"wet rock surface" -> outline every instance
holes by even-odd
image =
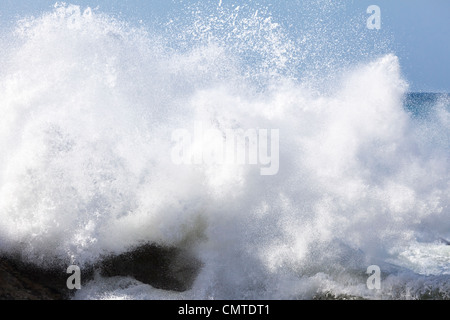
[[[67,277],[65,273],[54,270],[45,270],[37,268],[31,265],[20,262],[10,258],[4,257],[0,259],[0,299],[5,300],[60,300],[69,298],[68,288],[65,285]]]
[[[167,248],[150,245],[145,245],[135,250],[118,256],[114,256],[104,260],[101,266],[101,275],[110,277],[117,276],[132,276],[137,280],[144,283],[149,284],[158,289],[170,290],[179,292],[188,290],[192,285],[201,267],[200,262],[194,257],[186,251],[175,248]]]
[[[174,248],[168,248],[151,245],[145,245],[120,255],[106,257],[95,266],[86,267],[81,270],[82,285],[92,279],[95,272],[99,272],[102,277],[127,276],[132,277],[139,281],[159,289],[178,291],[185,291],[191,287],[201,267],[201,263],[191,254],[185,250]],[[70,299],[74,291],[68,289],[66,283],[71,274],[66,274],[67,266],[57,267],[49,269],[39,268],[31,264],[25,263],[14,257],[0,257],[0,300],[61,300]]]

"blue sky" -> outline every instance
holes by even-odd
[[[335,13],[337,19],[346,20],[353,18],[352,23],[365,25],[367,16],[366,10],[369,5],[377,5],[381,8],[382,26],[380,31],[371,30],[366,32],[388,34],[393,40],[390,46],[393,52],[399,56],[405,77],[410,82],[412,91],[441,91],[450,92],[450,0],[343,0],[346,9]],[[168,20],[174,12],[180,7],[180,3],[187,4],[197,2],[185,0],[66,0],[67,3],[78,4],[84,6],[98,7],[103,11],[110,13],[132,22],[142,20],[147,24],[151,24],[154,20],[163,21]],[[0,25],[4,26],[13,23],[19,17],[30,15],[37,15],[44,11],[48,11],[56,1],[52,0],[0,0]],[[288,17],[293,26],[297,25],[295,19],[299,19],[304,1],[280,0],[239,1],[229,0],[222,0],[223,5],[253,3],[269,7],[275,19],[284,20]],[[211,5],[216,5],[220,0],[210,1]],[[318,0],[324,2],[340,2],[332,0]]]

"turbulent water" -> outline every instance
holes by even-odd
[[[323,36],[312,28],[296,41],[267,11],[248,8],[218,8],[207,14],[200,8],[185,11],[189,18],[171,20],[160,26],[136,26],[95,10],[59,4],[51,12],[18,21],[12,30],[4,29],[0,38],[0,250],[3,254],[20,253],[22,259],[45,268],[57,264],[91,265],[107,254],[120,254],[145,243],[187,249],[203,263],[192,288],[181,293],[159,290],[127,277],[105,278],[98,276],[75,294],[76,299],[306,299],[328,297],[382,299],[450,299],[450,247],[439,239],[450,239],[450,196],[449,169],[450,131],[449,94],[410,94],[398,58],[383,45],[375,55],[364,51],[362,39],[352,49],[354,61],[345,56],[347,41],[324,48]],[[177,165],[172,161],[173,131],[182,128],[192,131],[197,122],[207,129],[279,129],[279,170],[276,175],[262,176],[256,165]],[[368,290],[366,269],[371,265],[379,265],[382,273],[381,290]]]

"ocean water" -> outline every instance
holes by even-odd
[[[106,278],[98,275],[75,294],[74,299],[306,299],[330,297],[346,299],[450,299],[450,247],[440,239],[450,240],[450,98],[448,94],[410,93],[399,60],[382,38],[379,51],[367,52],[361,39],[353,44],[354,60],[345,58],[349,41],[335,41],[332,48],[323,46],[323,34],[310,32],[298,41],[266,11],[246,7],[229,9],[220,7],[209,13],[201,8],[182,11],[189,18],[171,20],[161,26],[137,25],[89,8],[61,4],[40,16],[20,19],[13,28],[2,30],[0,52],[0,253],[19,253],[22,259],[43,268],[71,263],[84,267],[94,264],[106,255],[120,254],[145,243],[185,249],[203,264],[191,288],[183,293],[157,289],[128,277]],[[171,160],[172,133],[181,127],[189,130],[201,122],[206,129],[279,129],[279,170],[276,175],[262,176],[257,165],[177,165]],[[381,267],[381,290],[368,290],[366,269],[372,265]]]

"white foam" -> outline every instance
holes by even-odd
[[[389,54],[339,73],[340,82],[321,96],[306,83],[294,80],[286,63],[292,43],[286,42],[282,30],[260,13],[251,21],[239,20],[253,30],[261,26],[270,37],[257,38],[259,46],[244,49],[265,56],[261,66],[252,74],[236,47],[243,40],[225,42],[205,37],[198,38],[185,50],[174,50],[160,37],[94,11],[62,5],[38,18],[29,18],[18,23],[15,43],[2,50],[8,65],[1,69],[0,168],[0,247],[3,252],[21,252],[23,258],[40,265],[69,261],[82,265],[96,261],[105,253],[120,253],[144,242],[187,247],[205,263],[193,287],[186,295],[191,298],[308,298],[319,292],[331,291],[343,294],[372,295],[364,287],[364,277],[353,276],[375,261],[384,261],[419,237],[450,237],[448,141],[427,144],[426,128],[436,128],[448,136],[448,110],[440,108],[433,124],[419,124],[403,109],[402,98],[407,89],[397,56]],[[218,128],[257,128],[280,129],[280,170],[277,176],[263,177],[253,166],[176,166],[171,161],[171,133],[178,128],[190,128],[196,121]],[[124,285],[99,278],[84,291],[77,294],[77,298],[165,298],[169,295],[134,282]],[[97,285],[106,281],[108,289]]]

